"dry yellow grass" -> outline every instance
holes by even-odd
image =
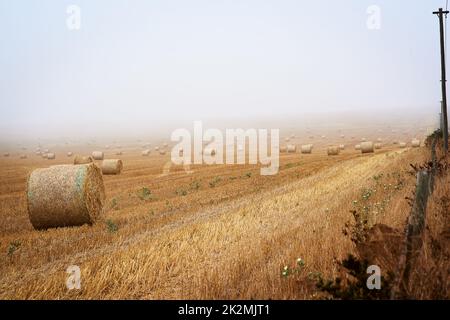
[[[319,272],[330,277],[336,273],[335,259],[340,259],[353,250],[353,243],[342,233],[345,223],[353,219],[350,211],[363,190],[374,186],[373,176],[384,174],[387,183],[393,179],[389,174],[398,173],[404,181],[403,189],[397,192],[390,189],[377,191],[373,200],[390,199],[384,212],[375,216],[374,221],[398,226],[405,222],[410,209],[403,197],[414,189],[415,178],[407,174],[409,163],[421,163],[426,157],[424,148],[395,150],[387,149],[367,156],[349,149],[334,157],[327,157],[325,152],[310,155],[282,154],[280,173],[275,176],[260,176],[258,166],[192,166],[193,174],[186,173],[182,167],[176,167],[167,175],[161,173],[170,156],[153,155],[143,158],[136,152],[123,155],[124,171],[120,176],[104,176],[107,199],[106,211],[101,221],[92,226],[33,231],[26,214],[25,183],[27,174],[34,168],[48,165],[46,161],[36,157],[19,162],[6,158],[0,159],[0,253],[3,257],[0,261],[0,298],[38,299],[85,298],[111,299],[124,298],[160,299],[201,298],[258,298],[263,299],[314,298],[314,289],[299,286],[295,279],[280,277],[283,266],[292,264],[300,256],[306,263],[305,272]],[[67,267],[74,264],[81,267],[82,290],[68,291],[65,285]],[[65,163],[63,157],[57,157],[54,163]],[[111,224],[117,227],[117,231],[108,228]]]

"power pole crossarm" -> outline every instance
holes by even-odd
[[[442,99],[442,115],[444,144],[444,148],[446,155],[448,150],[448,129],[447,106],[446,83],[446,74],[445,55],[445,51],[444,28],[444,24],[443,20],[444,18],[444,14],[447,15],[450,11],[445,11],[440,7],[439,10],[432,13],[438,15],[439,19],[440,33],[440,40],[441,62],[441,77]]]

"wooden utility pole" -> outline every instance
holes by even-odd
[[[447,154],[448,148],[448,128],[447,107],[446,84],[446,76],[445,55],[445,51],[444,28],[444,14],[447,15],[450,11],[445,11],[440,7],[439,10],[432,13],[438,15],[439,19],[440,33],[440,40],[441,62],[441,76],[442,98],[442,109],[443,127],[444,149]]]

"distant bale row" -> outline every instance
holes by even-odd
[[[296,145],[289,144],[288,146],[287,144],[287,152],[290,153],[295,153],[297,148],[296,149]]]
[[[121,160],[119,159],[107,159],[102,161],[101,167],[102,173],[106,175],[113,175],[120,174],[122,170],[123,166],[123,164]]]
[[[84,156],[76,155],[74,159],[74,163],[75,165],[84,164],[92,163],[93,162],[93,158],[90,156]]]
[[[373,142],[369,141],[365,141],[361,143],[360,146],[361,153],[373,153],[374,151],[374,146]]]
[[[339,146],[329,146],[327,149],[327,154],[330,156],[335,155],[339,155],[340,150]]]
[[[312,153],[313,145],[311,144],[305,144],[307,145],[302,145],[301,148],[301,153],[304,154],[310,154]]]
[[[421,141],[417,139],[413,139],[411,143],[412,147],[415,148],[420,147],[421,143]]]
[[[93,153],[92,151],[92,156],[94,160],[103,160],[104,158],[104,153],[100,151],[94,151]]]

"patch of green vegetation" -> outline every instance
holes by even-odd
[[[110,219],[109,219],[105,221],[107,228],[108,232],[113,233],[117,232],[118,231],[118,227],[117,224]]]
[[[290,267],[286,265],[282,270],[281,275],[282,276],[286,278],[290,276],[291,275],[300,273],[304,268],[305,267],[305,263],[303,259],[302,258],[298,258],[294,267]]]
[[[149,188],[145,187],[144,187],[138,191],[137,194],[140,199],[145,201],[154,199],[154,197],[151,192]]]
[[[252,174],[251,172],[247,172],[245,175],[245,177],[249,178],[253,175]]]
[[[212,188],[216,186],[222,179],[221,177],[216,177],[211,181],[209,182],[209,186]]]
[[[111,209],[116,210],[120,209],[119,208],[118,204],[118,200],[115,198],[114,197],[111,201]]]
[[[21,244],[22,243],[18,240],[11,241],[8,247],[8,250],[7,255],[11,257],[14,253],[15,252],[20,248]]]
[[[187,190],[180,188],[181,189],[177,189],[175,192],[176,195],[182,196],[186,196],[188,194]]]
[[[201,186],[199,181],[196,180],[190,183],[190,188],[193,190],[199,190]]]

